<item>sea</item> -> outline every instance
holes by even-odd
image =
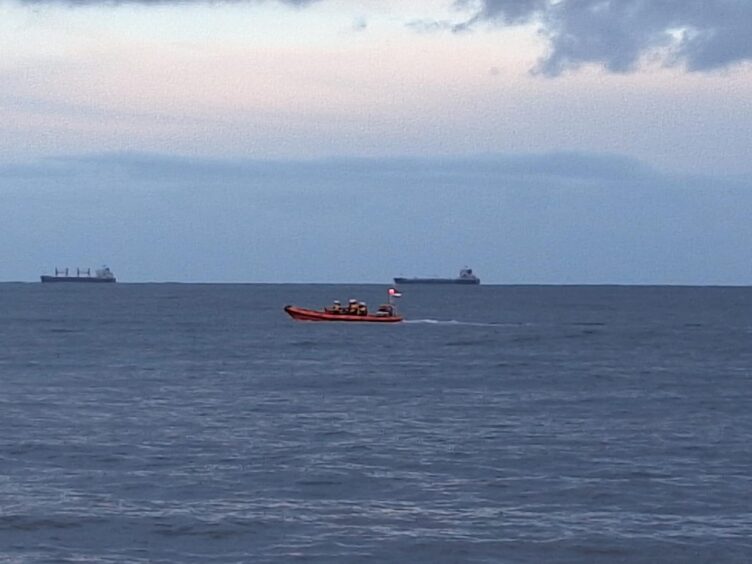
[[[373,307],[386,300],[388,285],[220,284],[66,284],[0,283],[0,563],[148,562],[153,563],[589,563],[748,563],[752,555],[752,287],[499,286],[405,286],[398,305],[407,320],[399,325],[295,322],[282,311],[286,303],[316,308],[355,297]]]

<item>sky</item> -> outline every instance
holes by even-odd
[[[250,282],[389,282],[393,276],[453,275],[470,265],[487,284],[752,284],[752,158],[752,3],[747,0],[295,0],[201,1],[0,0],[0,281],[32,281],[58,267],[93,267],[107,263],[121,281]]]

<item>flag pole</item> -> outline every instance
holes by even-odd
[[[394,304],[394,299],[395,297],[399,297],[402,295],[395,288],[391,287],[390,287],[388,291],[388,302],[392,309],[393,314],[396,315],[396,307]]]

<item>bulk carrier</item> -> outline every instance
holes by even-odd
[[[92,277],[90,268],[85,269],[77,268],[75,276],[70,276],[68,268],[62,269],[55,268],[55,275],[41,275],[41,283],[59,283],[63,282],[82,283],[115,283],[116,279],[113,273],[106,265],[101,268],[95,270],[95,273]]]
[[[404,284],[451,284],[474,285],[480,284],[480,280],[473,272],[471,268],[463,268],[460,272],[458,277],[454,278],[410,278],[398,277],[394,278],[394,282],[401,285]]]

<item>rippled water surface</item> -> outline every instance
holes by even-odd
[[[752,290],[745,288],[513,287],[406,287],[400,306],[409,321],[396,325],[294,323],[281,310],[286,303],[315,306],[353,297],[379,303],[386,287],[306,285],[72,285],[0,284],[0,561],[19,562],[669,562],[752,562],[752,351]]]

